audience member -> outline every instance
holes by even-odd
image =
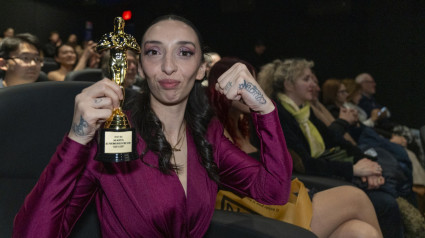
[[[355,79],[356,83],[360,85],[362,90],[362,96],[358,104],[367,114],[369,116],[370,116],[373,109],[381,109],[383,106],[377,103],[374,97],[374,95],[376,92],[376,83],[374,79],[370,74],[366,73],[363,73],[358,75]],[[390,114],[388,110],[382,113],[384,113],[389,118]]]
[[[355,79],[356,83],[360,85],[362,89],[362,96],[358,104],[358,106],[362,108],[367,114],[368,117],[370,117],[373,110],[376,109],[380,109],[380,118],[375,125],[375,128],[382,131],[383,134],[392,133],[394,129],[398,124],[390,120],[391,114],[389,108],[380,104],[375,100],[374,96],[376,93],[376,83],[374,79],[369,73],[363,73],[358,75]],[[410,134],[410,130],[408,133]]]
[[[419,134],[419,130],[415,128],[410,128],[402,123],[396,122],[390,119],[391,114],[389,109],[385,106],[380,105],[375,99],[374,96],[376,92],[376,84],[372,76],[366,73],[362,73],[357,76],[355,80],[357,83],[361,85],[362,91],[362,97],[358,105],[366,112],[369,118],[373,109],[380,109],[380,117],[375,125],[375,129],[380,134],[389,138],[394,134],[405,137],[407,141],[409,149],[413,151],[422,158],[425,158],[424,150],[420,141]]]
[[[49,35],[48,43],[45,44],[43,48],[44,56],[45,57],[52,58],[55,56],[56,48],[60,46],[62,43],[62,41],[60,37],[59,32],[55,31],[51,31]]]
[[[322,121],[325,125],[329,127],[330,126],[335,122],[335,118],[334,117],[319,100],[319,95],[321,90],[319,84],[318,80],[315,74],[313,72],[312,77],[312,79],[315,85],[314,84],[313,91],[313,98],[310,102],[310,105],[312,110],[316,117]],[[338,116],[339,119],[346,121],[351,123],[351,124],[357,121],[357,113],[354,112],[350,110],[343,109]],[[354,141],[354,140],[348,133],[344,133],[344,138],[348,141],[354,145],[358,144]]]
[[[220,59],[221,61],[221,57],[218,53],[214,52],[208,52],[204,54],[206,66],[206,74],[208,77],[209,72],[216,62],[217,63]]]
[[[365,126],[374,127],[375,123],[377,123],[378,120],[382,119],[385,114],[381,114],[379,108],[374,108],[376,109],[371,110],[370,116],[368,117],[367,113],[360,107],[358,105],[362,97],[362,90],[361,86],[352,79],[346,79],[342,80],[343,85],[345,86],[348,94],[347,99],[347,103],[344,105],[353,108],[357,110],[358,114],[359,121],[363,123]]]
[[[127,70],[124,81],[122,86],[125,88],[130,88],[139,91],[141,90],[140,85],[141,87],[141,78],[138,74],[138,64],[139,58],[137,54],[133,51],[128,49],[127,54]],[[110,58],[109,50],[106,50],[102,52],[101,66],[103,75],[103,76],[107,78],[111,79],[112,75],[111,77],[109,62],[109,56]]]
[[[312,210],[311,230],[319,237],[382,237],[379,225],[372,205],[369,199],[363,191],[351,186],[342,186],[315,193],[312,199],[313,211]],[[244,152],[257,159],[261,158],[261,154],[259,149],[251,144],[249,136],[250,112],[249,107],[238,101],[234,101],[227,99],[225,95],[220,94],[214,89],[219,77],[236,63],[244,64],[248,69],[254,78],[255,76],[255,71],[254,67],[245,61],[234,58],[229,58],[225,57],[214,65],[211,70],[207,92],[208,97],[211,105],[224,127],[224,135]]]
[[[204,81],[202,83],[203,86],[206,87],[208,86],[208,82],[207,78],[209,74],[209,72],[212,66],[221,59],[221,57],[218,53],[214,52],[206,52],[208,53],[204,53],[205,63],[204,63],[206,66],[206,77]]]
[[[394,171],[399,171],[403,173],[397,176],[393,176],[400,185],[397,185],[398,189],[398,194],[404,197],[408,197],[412,195],[411,186],[412,188],[412,165],[407,153],[403,147],[394,143],[378,134],[372,129],[364,125],[360,122],[352,125],[348,127],[348,131],[355,140],[360,148],[364,150],[370,149],[379,150],[377,153],[378,163],[384,163],[390,160],[397,161],[399,166],[393,168]],[[324,82],[322,90],[323,92],[323,102],[334,116],[338,114],[340,110],[349,108],[352,110],[356,110],[347,101],[348,93],[346,87],[341,80],[333,79],[329,79]],[[382,156],[382,152],[387,155]],[[385,152],[388,152],[392,155],[389,155]]]
[[[379,109],[372,110],[370,118],[367,118],[367,115],[362,108],[358,107],[357,105],[360,100],[362,96],[361,91],[362,90],[359,84],[357,84],[354,80],[350,79],[342,79],[342,84],[346,86],[349,94],[347,98],[348,103],[343,104],[346,106],[354,108],[359,111],[359,120],[363,125],[373,127],[376,121],[379,120]],[[405,149],[412,164],[413,189],[416,193],[425,194],[422,190],[417,188],[422,188],[425,184],[425,171],[419,161],[417,154],[407,148],[407,140],[403,136],[392,134],[389,140],[393,143],[397,144],[401,146]]]
[[[247,54],[244,58],[246,60],[252,64],[255,68],[258,73],[261,67],[262,66],[267,63],[267,61],[265,53],[267,49],[266,44],[263,39],[257,39],[249,50]]]
[[[24,34],[19,34],[14,37],[8,37],[4,39],[0,45],[0,68],[4,73],[3,79],[0,79],[0,88],[23,84],[36,82],[40,77],[40,73],[43,61],[41,57],[39,41],[37,37],[28,33],[22,33]]]
[[[81,57],[82,53],[83,53],[83,49],[80,44],[79,45],[78,39],[76,34],[70,34],[68,37],[68,39],[66,43],[73,46],[77,53],[77,56],[80,57]]]
[[[313,63],[303,59],[290,59],[285,61],[277,60],[264,66],[259,74],[259,82],[261,86],[276,103],[281,125],[284,132],[288,148],[294,151],[302,160],[307,174],[344,179],[352,182],[359,187],[364,189],[374,205],[384,237],[402,237],[402,224],[397,202],[393,196],[379,188],[387,182],[382,175],[382,168],[378,163],[371,160],[359,149],[329,129],[311,112],[309,102],[313,97],[314,83],[311,70]]]
[[[55,61],[60,65],[59,69],[49,72],[47,76],[49,80],[56,81],[63,81],[68,73],[72,71],[81,70],[86,68],[87,62],[91,56],[94,52],[95,43],[91,42],[87,48],[84,51],[77,64],[77,54],[73,46],[66,43],[56,48],[55,55]]]
[[[127,71],[126,76],[124,80],[123,86],[126,88],[131,88],[137,91],[140,91],[140,87],[136,86],[136,81],[140,80],[138,74],[138,58],[137,54],[133,51],[128,50],[130,51],[127,51]]]
[[[249,196],[264,204],[286,204],[290,189],[292,162],[284,143],[284,139],[274,104],[263,92],[245,67],[232,67],[220,80],[217,89],[231,100],[243,100],[255,114],[254,124],[258,127],[264,144],[261,162],[248,156],[223,136],[223,128],[217,119],[213,119],[204,90],[200,83],[205,75],[201,37],[193,24],[181,17],[169,15],[158,18],[150,25],[142,37],[141,69],[145,79],[144,87],[134,100],[129,101],[131,114],[130,119],[138,134],[137,146],[140,159],[120,164],[108,164],[95,161],[97,146],[95,138],[96,131],[110,115],[113,109],[118,107],[123,96],[121,88],[110,80],[105,79],[85,89],[77,97],[71,130],[60,145],[35,187],[27,197],[14,222],[14,237],[25,237],[31,234],[42,234],[46,237],[56,237],[67,236],[86,206],[93,198],[96,202],[102,235],[106,237],[134,236],[159,237],[202,237],[208,229],[213,214],[218,185],[234,189],[245,196]]]
[[[3,32],[2,36],[0,38],[0,43],[4,38],[9,37],[13,37],[14,35],[14,28],[10,27],[6,28]]]

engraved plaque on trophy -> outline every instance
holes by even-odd
[[[136,136],[135,129],[131,127],[128,118],[122,110],[123,100],[121,100],[119,108],[114,109],[112,114],[105,123],[103,128],[100,129],[99,134],[99,148],[96,160],[104,162],[122,162],[134,160],[138,158],[136,147]],[[125,21],[120,17],[116,17],[114,20],[114,31],[103,35],[96,47],[96,51],[99,52],[106,50],[110,50],[110,55],[109,64],[112,80],[121,87],[124,96],[125,94],[125,88],[122,86],[126,75],[127,67],[127,50],[132,50],[140,54],[140,47],[134,37],[124,32]]]

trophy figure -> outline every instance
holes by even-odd
[[[100,129],[99,138],[99,148],[96,160],[104,162],[121,162],[134,160],[138,158],[136,147],[136,136],[135,129],[130,127],[129,120],[122,110],[123,100],[121,100],[119,108],[114,109],[112,114],[105,123],[103,128]],[[109,63],[112,80],[121,87],[124,96],[125,94],[125,89],[122,85],[126,76],[127,66],[127,50],[132,50],[140,54],[140,47],[134,37],[124,32],[125,21],[120,17],[116,17],[114,20],[114,31],[103,35],[97,45],[96,49],[97,53],[106,50],[110,50],[110,56]]]

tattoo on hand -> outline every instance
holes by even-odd
[[[95,104],[97,104],[101,102],[102,102],[102,98],[95,98],[94,100]]]
[[[227,92],[232,86],[232,82],[228,82],[225,87],[224,90],[225,91]]]
[[[256,86],[251,83],[247,83],[244,79],[244,81],[243,83],[239,85],[239,89],[244,89],[254,96],[255,99],[261,104],[265,104],[266,102],[266,101],[263,95]]]
[[[79,136],[85,136],[86,134],[87,133],[83,130],[86,128],[88,128],[88,123],[84,120],[82,116],[80,118],[80,122],[77,124],[73,123],[73,125],[72,127],[75,134]]]

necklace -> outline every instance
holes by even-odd
[[[171,148],[173,152],[177,152],[181,151],[181,149],[183,145],[184,144],[182,140],[185,136],[186,134],[185,132],[186,126],[185,124],[184,121],[180,127],[181,128],[183,126],[184,123],[185,127],[183,131],[179,137],[175,145],[174,146],[170,144],[171,146]],[[179,131],[179,135],[181,131],[181,129]],[[179,145],[180,144],[180,147],[178,148],[177,148]],[[182,142],[181,145],[180,142],[181,142]]]
[[[178,152],[182,150],[181,149],[184,143],[182,142],[179,148],[177,148],[177,147],[185,136],[186,133],[184,131],[181,136],[178,140],[176,144],[174,146],[170,146],[172,147],[172,151],[174,152]]]

